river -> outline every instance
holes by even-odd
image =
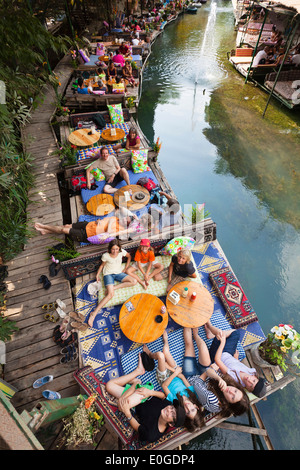
[[[300,332],[300,291],[299,287],[300,273],[300,141],[299,114],[285,109],[272,100],[263,119],[262,115],[268,96],[250,83],[244,84],[244,80],[228,63],[226,53],[235,47],[234,15],[231,2],[210,0],[194,15],[184,14],[166,28],[155,42],[143,76],[142,94],[137,116],[140,127],[151,143],[159,137],[162,143],[158,161],[181,204],[203,203],[217,225],[217,237],[231,265],[258,315],[260,323],[265,333],[278,323],[291,323]],[[275,449],[280,450],[300,449],[298,434],[300,427],[300,385],[298,379],[283,390],[275,393],[257,405]],[[188,444],[189,449],[254,449],[250,434],[214,429]]]

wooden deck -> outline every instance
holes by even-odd
[[[37,378],[50,374],[54,376],[50,389],[59,392],[63,398],[76,396],[81,392],[72,375],[79,366],[79,360],[62,365],[60,361],[60,348],[53,342],[52,335],[55,324],[45,320],[41,305],[60,299],[67,305],[66,313],[74,309],[70,282],[65,279],[62,269],[55,278],[49,275],[49,266],[51,261],[47,255],[48,248],[58,243],[61,236],[51,237],[39,235],[33,228],[33,234],[21,253],[8,263],[8,275],[5,280],[7,285],[7,308],[5,316],[16,322],[19,329],[6,345],[6,363],[4,367],[4,379],[19,390],[10,401],[19,414],[24,410],[30,412],[37,403],[43,400],[41,389],[33,389],[32,384]],[[54,90],[47,86],[44,91],[44,101],[35,111],[30,122],[23,130],[23,134],[26,151],[34,157],[34,166],[35,184],[30,192],[31,202],[26,210],[33,227],[35,222],[57,225],[64,223],[58,175],[59,169],[59,159],[51,154],[57,148],[53,132],[50,125],[50,120],[56,107]],[[59,63],[55,71],[60,78],[62,91],[68,80],[72,70],[66,58]],[[105,429],[99,434],[99,449],[114,448],[114,443],[108,443],[111,438]],[[45,290],[39,280],[44,273],[52,283],[50,289]],[[57,442],[56,437],[54,441],[47,439],[47,447],[56,448]]]

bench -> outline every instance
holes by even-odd
[[[291,103],[291,105],[299,104],[299,91],[296,90],[300,87],[300,70],[298,69],[291,70],[281,71],[278,77],[278,80],[275,86],[273,93],[275,93],[284,99]],[[265,79],[264,86],[270,90],[272,90],[275,81],[277,76],[277,72],[273,72],[268,74]],[[294,82],[299,81],[299,84]]]

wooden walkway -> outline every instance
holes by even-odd
[[[42,305],[60,299],[67,305],[66,312],[70,312],[74,307],[70,282],[65,279],[61,269],[56,277],[51,277],[49,273],[50,260],[48,256],[48,248],[58,243],[62,236],[53,237],[38,235],[33,227],[35,222],[58,225],[69,221],[64,221],[58,177],[59,167],[59,158],[50,154],[57,149],[56,140],[49,122],[56,108],[56,97],[53,88],[47,86],[44,90],[44,101],[34,112],[30,122],[23,130],[25,148],[33,157],[33,172],[35,176],[35,184],[30,193],[31,202],[27,209],[27,214],[33,234],[21,253],[8,263],[8,276],[6,280],[8,292],[6,317],[15,320],[19,329],[6,345],[6,363],[4,367],[4,379],[19,390],[10,401],[19,414],[24,410],[30,411],[43,399],[41,389],[33,389],[32,384],[38,378],[49,374],[55,377],[49,388],[59,392],[63,398],[77,396],[80,392],[78,384],[73,377],[73,373],[79,366],[79,360],[60,365],[60,348],[53,342],[52,335],[55,324],[45,320]],[[58,92],[62,93],[68,82],[72,69],[66,56],[54,70],[62,84]],[[117,448],[115,438],[104,428],[99,434],[97,450]],[[57,444],[63,424],[57,423],[57,433],[53,439],[45,439],[45,448],[57,449]],[[39,280],[44,273],[52,283],[50,289],[45,290]]]
[[[35,222],[50,223],[56,225],[63,223],[60,191],[57,176],[59,168],[59,159],[51,154],[57,147],[50,124],[50,120],[56,108],[56,99],[54,90],[47,86],[44,91],[44,101],[34,112],[31,121],[23,130],[25,148],[33,157],[33,171],[35,178],[35,184],[30,193],[31,202],[27,209],[27,214],[33,234],[21,253],[8,263],[8,275],[6,279],[8,290],[7,317],[16,321],[19,330],[7,344],[4,374],[5,380],[16,387],[18,391],[12,399],[12,403],[19,413],[24,409],[28,411],[42,398],[40,389],[33,389],[32,384],[34,380],[44,375],[51,374],[55,376],[50,389],[58,391],[65,397],[78,394],[78,388],[72,376],[73,371],[77,365],[73,362],[66,365],[60,365],[60,352],[58,346],[52,341],[52,334],[55,324],[45,320],[41,306],[46,303],[52,302],[59,298],[66,304],[68,312],[73,309],[73,305],[70,285],[61,272],[55,277],[50,277],[49,268],[51,261],[47,255],[48,248],[56,244],[59,237],[55,239],[37,234],[33,227]],[[67,62],[63,60],[56,69],[63,88],[69,79],[70,67]],[[45,290],[39,279],[44,273],[52,283],[50,289]]]

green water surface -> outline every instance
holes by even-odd
[[[142,129],[151,143],[159,137],[162,142],[159,162],[181,204],[204,203],[217,225],[217,237],[254,308],[265,333],[276,324],[284,322],[291,323],[300,331],[300,203],[300,113],[288,110],[272,99],[264,118],[262,114],[267,102],[267,95],[238,74],[227,61],[227,54],[235,45],[234,16],[231,2],[210,0],[194,15],[184,15],[166,28],[154,45],[143,76],[143,87],[137,118]],[[300,398],[299,385],[297,381],[257,405],[275,449],[300,449]],[[191,449],[253,449],[251,435],[214,429],[189,444]]]

